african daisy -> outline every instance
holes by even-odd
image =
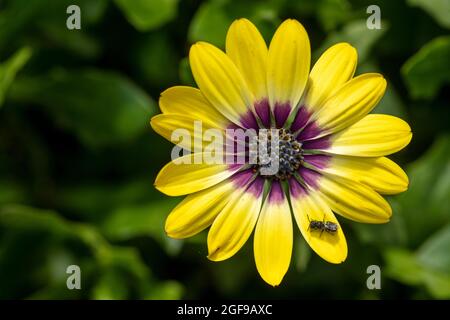
[[[265,281],[274,286],[279,285],[289,267],[293,248],[293,217],[305,240],[318,255],[330,263],[342,263],[347,257],[347,246],[343,231],[334,213],[355,221],[365,223],[384,223],[389,221],[392,212],[388,202],[379,194],[394,194],[406,191],[409,179],[399,166],[385,156],[401,150],[410,142],[412,135],[409,125],[401,119],[389,115],[369,114],[383,96],[387,81],[378,73],[367,73],[354,77],[357,60],[356,50],[348,43],[339,43],[326,50],[310,71],[310,45],[307,33],[298,21],[289,19],[282,23],[273,36],[269,48],[255,26],[245,18],[234,22],[229,29],[226,40],[226,53],[208,43],[198,42],[191,47],[189,57],[192,72],[199,89],[179,86],[170,88],[161,94],[159,103],[163,113],[152,118],[151,123],[154,130],[169,140],[173,131],[180,128],[187,130],[193,139],[202,139],[194,129],[194,122],[200,120],[204,129],[213,128],[227,129],[235,127],[258,130],[269,128],[278,130],[280,140],[278,156],[270,161],[278,161],[279,169],[276,174],[266,175],[261,172],[263,165],[235,164],[181,163],[172,161],[161,170],[155,181],[156,188],[169,196],[189,195],[168,215],[165,227],[167,234],[174,238],[190,237],[209,227],[207,243],[209,260],[220,261],[232,257],[244,244],[254,231],[254,254],[257,270]],[[195,152],[190,141],[185,141],[184,147]]]

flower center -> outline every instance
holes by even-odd
[[[290,131],[285,129],[277,129],[278,135],[278,145],[272,137],[271,130],[267,131],[267,138],[263,135],[259,137],[258,144],[266,144],[266,152],[258,152],[258,164],[253,167],[253,171],[258,173],[265,178],[271,178],[279,180],[285,180],[290,178],[300,167],[303,161],[303,151],[301,147],[303,145],[298,141],[297,141]]]

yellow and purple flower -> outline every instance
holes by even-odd
[[[343,231],[333,212],[352,220],[365,223],[384,223],[389,221],[392,213],[390,206],[380,194],[394,194],[405,191],[408,186],[408,178],[399,166],[384,156],[400,151],[409,143],[412,137],[411,129],[405,121],[389,115],[369,114],[383,96],[387,81],[378,73],[367,73],[354,77],[357,60],[357,51],[348,43],[339,43],[326,50],[310,71],[310,45],[307,33],[299,21],[289,19],[283,22],[273,36],[269,48],[255,26],[247,19],[239,19],[232,24],[226,37],[226,53],[208,43],[198,42],[191,47],[189,58],[193,75],[199,88],[176,86],[163,92],[160,99],[161,114],[152,118],[151,123],[154,130],[170,141],[173,130],[182,128],[191,134],[192,140],[182,142],[182,146],[196,153],[185,157],[201,156],[202,150],[193,150],[192,141],[203,139],[194,128],[194,122],[200,120],[204,129],[219,129],[238,128],[259,130],[274,129],[279,133],[280,143],[276,160],[279,167],[277,173],[269,175],[262,174],[263,165],[215,163],[200,163],[170,162],[158,174],[155,184],[157,189],[170,196],[188,195],[168,216],[165,228],[168,235],[174,238],[190,237],[209,227],[208,240],[208,259],[215,261],[231,258],[244,244],[254,231],[254,254],[257,268],[263,280],[274,286],[279,285],[289,267],[293,245],[293,217],[304,238],[316,253],[330,263],[342,263],[347,257],[347,246]]]

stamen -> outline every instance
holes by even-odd
[[[267,139],[262,139],[257,142],[259,143],[266,143],[267,154],[262,155],[258,155],[258,165],[253,166],[253,171],[258,173],[265,178],[272,178],[278,180],[285,180],[290,178],[300,167],[303,161],[303,152],[301,143],[295,139],[295,138],[291,132],[285,129],[278,129],[279,137],[279,143],[275,150],[274,155],[272,155],[271,144],[271,134],[269,130]],[[260,168],[271,167],[274,161],[278,161],[278,173],[271,175],[263,175]]]

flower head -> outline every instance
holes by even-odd
[[[387,223],[392,213],[390,206],[380,194],[393,194],[405,191],[408,185],[408,178],[401,168],[385,156],[401,150],[410,142],[412,135],[409,125],[401,119],[388,115],[368,114],[383,96],[387,81],[378,73],[367,73],[354,77],[357,60],[356,50],[348,43],[339,43],[326,50],[310,71],[310,45],[307,33],[297,20],[285,20],[273,36],[269,48],[255,26],[245,18],[232,23],[227,35],[225,52],[208,43],[198,42],[191,47],[189,58],[192,71],[199,89],[188,87],[173,87],[162,93],[160,100],[161,114],[152,118],[151,124],[155,131],[170,140],[173,130],[183,128],[193,139],[183,139],[180,145],[194,152],[169,163],[158,174],[155,184],[157,189],[171,196],[188,195],[168,216],[165,227],[168,235],[174,238],[187,238],[211,226],[208,235],[208,259],[220,261],[231,257],[241,248],[254,231],[254,254],[257,268],[262,278],[271,285],[278,285],[289,268],[293,245],[294,220],[306,241],[317,254],[330,263],[342,263],[347,257],[347,246],[343,231],[334,213],[358,222],[369,223]],[[252,129],[256,132],[264,133],[251,142],[244,140],[239,141],[247,152],[253,143],[269,150],[269,158],[258,154],[258,163],[249,163],[247,154],[245,163],[212,163],[184,161],[203,156],[205,142],[200,144],[200,148],[192,148],[193,141],[204,140],[193,124],[200,119],[203,129],[217,128],[223,131],[230,128]],[[276,164],[276,172],[265,172],[272,164]]]

